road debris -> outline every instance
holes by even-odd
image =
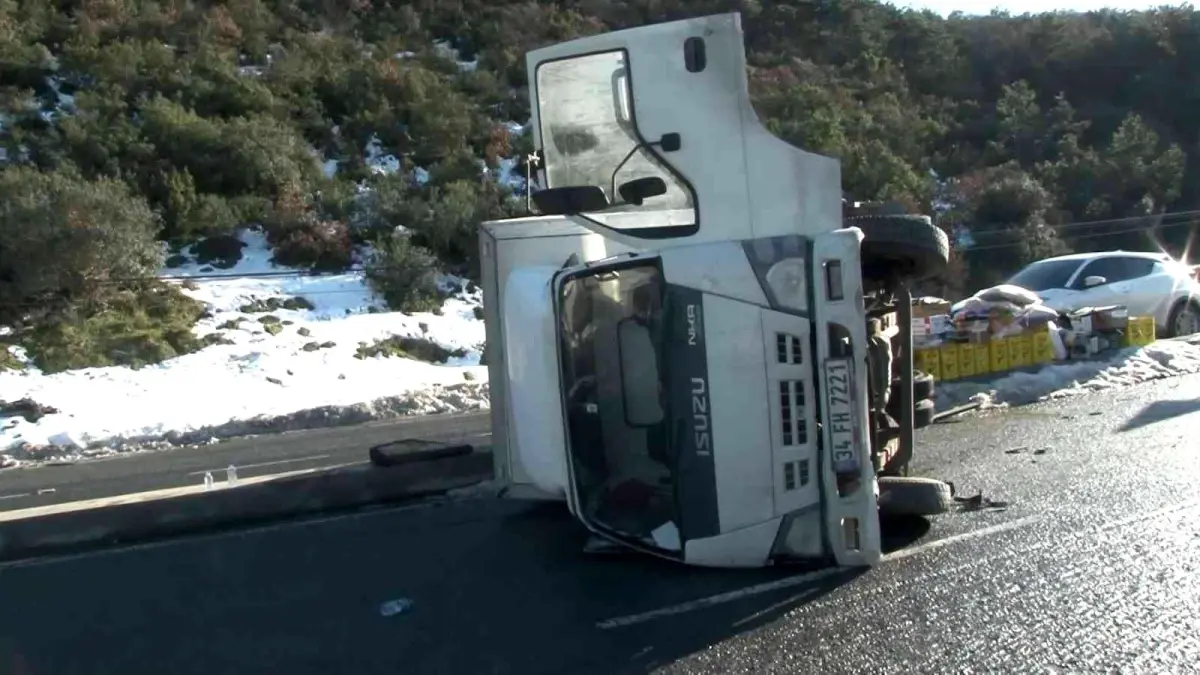
[[[414,603],[406,597],[387,601],[381,604],[379,610],[381,616],[385,618],[406,613],[412,609]]]
[[[966,512],[977,511],[986,509],[1001,510],[1007,509],[1008,503],[1003,501],[993,500],[983,496],[982,491],[971,497],[962,497],[958,496],[955,484],[949,481],[946,481],[950,488],[952,498],[959,507],[959,511]]]

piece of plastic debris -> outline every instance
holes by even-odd
[[[238,480],[237,471],[236,466],[230,464],[226,471],[227,481],[229,485],[236,485]]]
[[[206,472],[204,478],[204,485],[206,490],[212,490],[214,485],[214,480],[213,476],[211,472]]]
[[[962,497],[954,496],[953,498],[960,508],[961,511],[975,511],[985,509],[1005,510],[1008,506],[1007,502],[995,500],[985,497],[982,492],[970,497]]]
[[[1028,446],[1020,446],[1005,451],[1005,454],[1018,454],[1028,450]]]
[[[380,614],[384,617],[388,617],[406,613],[411,610],[413,603],[409,598],[400,598],[384,602],[380,606]]]

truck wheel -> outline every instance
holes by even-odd
[[[933,399],[935,390],[935,379],[930,375],[921,371],[915,370],[913,376],[913,400],[918,401],[924,399]],[[889,400],[900,398],[899,389],[901,379],[897,378],[892,381],[892,390],[890,394]]]
[[[916,402],[914,406],[914,428],[922,428],[933,424],[936,410],[934,402],[929,399],[921,399]]]
[[[919,281],[938,275],[945,270],[949,260],[949,241],[945,232],[932,223],[930,217],[918,215],[873,215],[847,217],[844,222],[846,226],[858,227],[864,235],[861,251],[862,257],[863,277],[871,279],[889,279],[902,278]]]
[[[879,490],[878,507],[881,515],[929,516],[945,513],[952,509],[954,502],[950,486],[945,482],[927,478],[891,476],[878,477]]]

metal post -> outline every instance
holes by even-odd
[[[915,418],[913,384],[914,361],[912,327],[912,299],[911,292],[906,283],[900,283],[898,295],[898,313],[900,345],[899,363],[900,373],[901,416],[898,454],[902,473],[907,477],[909,465],[914,455],[915,443]]]
[[[527,214],[532,214],[531,196],[532,192],[532,177],[533,167],[539,164],[539,155],[536,151],[533,153],[527,154],[526,159],[525,180],[526,178],[525,193],[526,210]]]

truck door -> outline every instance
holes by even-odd
[[[540,156],[539,180],[544,189],[534,195],[542,212],[566,215],[603,236],[636,249],[662,245],[664,239],[690,244],[743,240],[787,234],[827,232],[841,227],[840,167],[837,160],[802,151],[771,135],[756,117],[748,95],[745,58],[739,14],[733,13],[646,26],[588,37],[532,51],[527,56],[534,140]]]

